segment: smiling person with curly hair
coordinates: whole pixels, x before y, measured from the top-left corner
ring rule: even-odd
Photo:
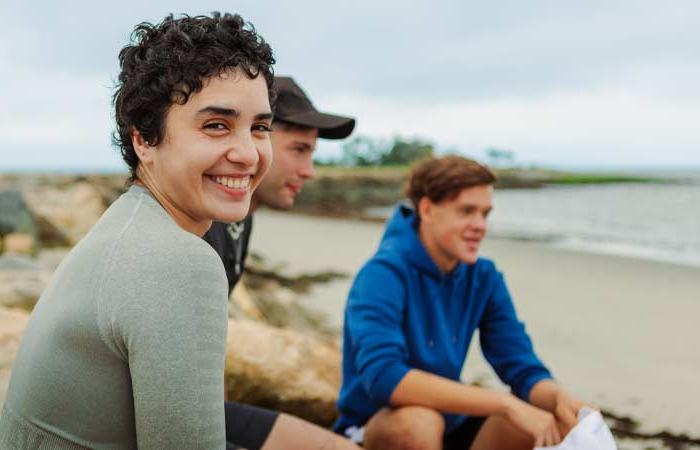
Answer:
[[[201,237],[214,221],[238,222],[248,214],[252,193],[270,166],[273,77],[271,48],[237,15],[214,13],[210,16],[167,18],[157,25],[142,23],[136,27],[132,42],[119,53],[121,70],[114,100],[117,129],[114,138],[130,171],[132,185],[107,211],[63,261],[34,309],[14,363],[7,398],[0,419],[0,449],[233,449],[242,444],[226,435],[232,425],[240,429],[256,428],[258,417],[238,408],[233,416],[224,415],[224,368],[227,328],[227,280],[219,257]],[[265,448],[319,448],[326,442],[342,449],[344,442],[327,431],[282,414],[266,424]]]

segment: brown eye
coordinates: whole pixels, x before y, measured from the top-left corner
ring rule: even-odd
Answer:
[[[253,126],[252,130],[256,132],[261,132],[268,133],[273,131],[271,127],[269,125],[265,124],[257,124]]]
[[[206,129],[218,131],[226,130],[227,129],[225,124],[218,122],[212,122],[214,123],[209,123],[204,125],[205,130]]]

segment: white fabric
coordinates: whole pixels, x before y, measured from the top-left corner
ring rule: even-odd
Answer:
[[[605,423],[600,412],[583,406],[579,411],[577,424],[559,445],[547,447],[536,447],[535,450],[541,450],[545,449],[552,450],[618,450],[611,432]]]
[[[359,445],[363,444],[365,430],[365,426],[359,427],[355,426],[351,426],[346,429],[344,433],[347,438],[352,442]]]

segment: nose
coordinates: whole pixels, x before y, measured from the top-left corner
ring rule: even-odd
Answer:
[[[304,179],[311,179],[315,176],[316,172],[314,165],[313,159],[310,154],[305,160],[301,166],[298,172],[298,176]]]
[[[482,232],[486,231],[487,225],[487,221],[486,217],[482,214],[475,214],[475,217],[472,223],[472,227],[476,230]]]
[[[260,157],[255,143],[250,134],[240,133],[230,144],[226,154],[226,159],[231,162],[243,168],[248,168],[256,166],[258,164]]]

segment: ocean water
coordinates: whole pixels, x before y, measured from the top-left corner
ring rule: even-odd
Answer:
[[[557,247],[589,252],[620,255],[700,267],[700,173],[663,174],[677,178],[674,182],[661,184],[615,184],[568,186],[551,186],[538,189],[495,190],[494,202],[495,208],[489,220],[491,236],[522,240],[540,241]],[[388,216],[390,209],[382,208],[371,212],[382,216]]]

